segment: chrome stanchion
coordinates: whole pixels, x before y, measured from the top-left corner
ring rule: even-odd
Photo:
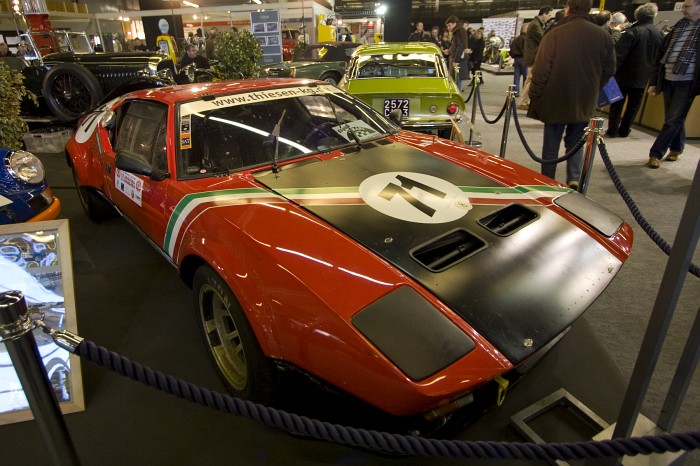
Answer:
[[[471,122],[468,143],[471,146],[473,143],[473,137],[476,114],[478,102],[478,95],[477,97],[478,88],[481,76],[481,71],[476,71],[473,76],[472,80],[473,92],[472,101]]]
[[[588,131],[582,171],[579,181],[579,186],[578,191],[584,195],[587,191],[588,184],[599,136],[602,130],[604,119],[599,117],[595,117],[590,120]]]
[[[28,312],[23,293],[19,291],[0,292],[0,339],[5,345],[41,434],[56,465],[80,465],[79,460],[63,418],[51,384],[44,367],[32,331],[36,326]]]
[[[500,158],[505,158],[505,156],[507,145],[512,108],[513,97],[515,93],[515,84],[510,84],[507,93],[507,99],[505,111],[504,126],[502,134],[501,144],[499,154]]]

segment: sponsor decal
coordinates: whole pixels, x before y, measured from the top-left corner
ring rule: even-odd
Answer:
[[[185,103],[181,105],[180,110],[181,115],[189,115],[212,110],[218,108],[242,105],[260,102],[308,96],[341,93],[342,91],[336,87],[331,85],[319,85],[313,86],[295,87],[258,91],[222,96],[212,100],[201,100]]]
[[[116,168],[115,173],[115,187],[126,196],[139,206],[143,206],[142,205],[143,180],[132,174]]]
[[[11,200],[1,195],[0,196],[0,207],[11,204],[12,202]]]

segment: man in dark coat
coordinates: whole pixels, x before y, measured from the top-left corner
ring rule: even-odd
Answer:
[[[449,72],[451,77],[455,78],[458,87],[461,92],[462,89],[461,82],[465,75],[468,79],[469,67],[469,55],[471,51],[468,47],[468,37],[465,29],[460,26],[460,21],[456,16],[452,15],[445,22],[446,27],[452,33],[452,38],[448,52],[448,58]],[[455,77],[455,66],[459,66],[459,76]]]
[[[544,6],[539,11],[537,16],[532,19],[528,24],[526,35],[524,53],[524,64],[531,69],[534,65],[536,55],[546,27],[547,23],[551,17],[552,7]],[[530,99],[528,93],[529,87],[531,83],[531,71],[523,87],[523,91],[517,107],[527,111]]]
[[[521,78],[525,81],[527,80],[528,72],[528,68],[524,62],[524,52],[525,40],[527,28],[527,24],[523,24],[520,33],[510,44],[510,54],[514,61],[514,78],[515,92],[516,96],[520,96],[520,84]]]
[[[634,13],[636,22],[622,34],[616,45],[617,69],[615,77],[624,98],[610,105],[607,137],[627,137],[631,129],[631,125],[643,99],[644,90],[651,72],[653,62],[656,58],[663,39],[663,33],[652,23],[658,12],[658,7],[653,3],[647,3],[637,7]],[[627,102],[623,116],[623,107],[625,107],[625,97]]]
[[[667,161],[675,161],[683,151],[685,144],[685,120],[695,97],[700,94],[700,0],[685,0],[682,6],[683,18],[677,22],[665,38],[653,67],[647,93],[654,96],[663,91],[665,116],[664,124],[650,150],[647,166],[651,168],[659,168],[661,160],[668,149]]]
[[[415,24],[416,30],[409,35],[408,42],[426,42],[431,41],[430,34],[424,30],[424,23],[419,21]]]
[[[589,20],[589,16],[592,0],[568,0],[565,10],[565,18],[543,38],[538,50],[535,64],[530,73],[532,81],[529,91],[531,102],[528,115],[545,123],[542,158],[546,160],[556,160],[563,135],[567,153],[583,138],[585,128],[594,114],[599,92],[615,71],[615,57],[613,43],[609,33]],[[567,160],[567,184],[574,189],[578,188],[583,158],[583,147],[576,154]],[[556,172],[556,164],[542,164],[542,174],[554,179]]]

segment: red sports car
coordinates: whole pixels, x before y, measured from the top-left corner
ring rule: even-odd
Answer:
[[[586,197],[544,176],[487,153],[433,136],[404,131],[359,100],[324,82],[286,79],[269,79],[198,84],[137,91],[112,101],[84,117],[67,149],[83,207],[96,220],[118,208],[172,263],[191,287],[204,338],[216,365],[236,395],[268,403],[280,388],[276,370],[292,367],[367,402],[392,415],[445,415],[470,401],[473,391],[491,381],[517,373],[547,351],[605,289],[629,256],[633,230],[616,215]]]

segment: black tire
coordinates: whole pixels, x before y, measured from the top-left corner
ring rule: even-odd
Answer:
[[[272,361],[265,357],[244,312],[235,296],[221,277],[211,267],[204,265],[196,271],[193,280],[193,295],[195,308],[202,333],[212,359],[228,388],[235,396],[264,404],[270,404],[275,400],[276,368]]]
[[[55,116],[62,121],[71,121],[96,107],[103,97],[103,91],[97,78],[87,69],[79,65],[71,63],[62,63],[51,68],[45,77],[42,87],[42,92],[48,107]]]
[[[104,220],[115,217],[117,213],[113,206],[109,203],[92,189],[81,185],[74,166],[72,166],[72,172],[78,196],[82,206],[89,219],[94,222],[98,223]]]
[[[337,85],[340,80],[340,76],[339,76],[335,73],[329,72],[325,72],[327,73],[322,74],[319,79],[326,82],[330,83],[334,85]]]

